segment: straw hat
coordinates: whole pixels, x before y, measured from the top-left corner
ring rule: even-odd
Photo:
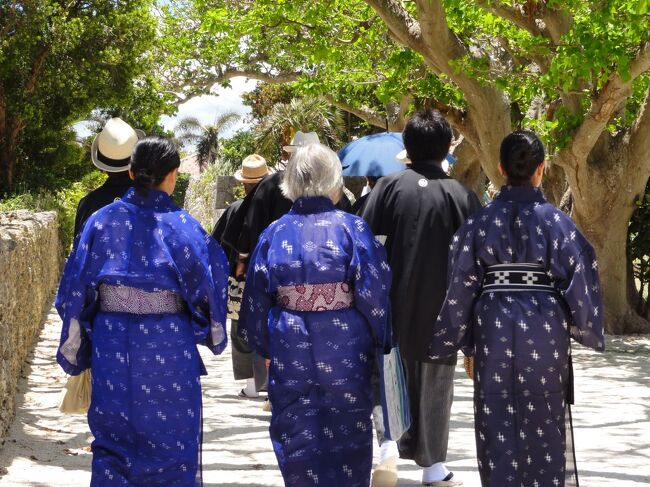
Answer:
[[[261,155],[253,154],[246,157],[242,162],[242,168],[236,171],[234,178],[243,183],[256,183],[269,173],[269,169],[264,158]]]
[[[120,118],[112,118],[107,122],[102,130],[94,139],[91,148],[91,158],[94,165],[101,170],[112,173],[125,171],[130,168],[131,156],[134,147],[138,140],[145,136],[144,132],[134,129]]]
[[[303,146],[315,143],[320,143],[318,135],[314,132],[303,133],[302,131],[298,131],[294,136],[290,144],[291,145],[283,146],[283,149],[287,152],[293,152],[296,147]]]

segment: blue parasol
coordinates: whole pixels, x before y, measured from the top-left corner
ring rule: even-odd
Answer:
[[[396,160],[396,155],[404,149],[401,132],[386,132],[365,136],[351,142],[337,152],[342,163],[344,176],[368,176],[381,177],[405,169],[405,165]]]

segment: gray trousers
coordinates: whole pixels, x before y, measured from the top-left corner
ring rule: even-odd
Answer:
[[[232,347],[232,360],[233,372],[235,380],[242,380],[254,378],[256,390],[259,392],[267,389],[267,369],[265,363],[265,359],[251,350],[247,343],[240,338],[237,333],[238,320],[231,320],[231,326],[230,335]]]
[[[414,460],[419,467],[427,467],[437,463],[446,461],[449,432],[450,415],[453,398],[453,381],[455,370],[455,365],[419,362],[402,358],[409,397],[412,419],[411,427],[404,434],[397,443],[401,458]],[[377,434],[378,441],[380,445],[385,441],[382,410],[380,405],[376,405],[373,411],[373,420]],[[379,376],[374,383],[376,394],[375,404],[379,404]]]

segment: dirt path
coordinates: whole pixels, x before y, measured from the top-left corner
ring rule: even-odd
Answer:
[[[576,393],[578,406],[574,408],[578,462],[583,487],[638,487],[650,485],[650,337],[610,340],[610,350],[602,355],[576,349]],[[89,485],[91,456],[88,450],[92,439],[83,416],[66,416],[59,413],[57,407],[65,377],[54,360],[61,322],[52,310],[26,366],[21,381],[16,418],[0,450],[0,486],[64,487],[84,487]],[[206,487],[226,486],[279,487],[283,485],[267,433],[269,414],[261,410],[261,400],[242,400],[236,395],[242,385],[232,380],[229,350],[217,358],[201,351],[210,375],[203,380],[204,400],[204,478]],[[459,366],[457,371],[456,390],[450,441],[448,465],[468,487],[480,487],[476,469],[470,383]],[[400,465],[400,486],[419,486],[420,472],[414,465],[403,461]]]

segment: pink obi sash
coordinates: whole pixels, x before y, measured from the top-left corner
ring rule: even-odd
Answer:
[[[285,286],[277,288],[277,305],[284,308],[297,311],[324,311],[344,309],[352,307],[354,303],[354,298],[353,289],[351,285],[345,282],[338,282],[336,283],[312,284],[304,284],[293,286]]]

